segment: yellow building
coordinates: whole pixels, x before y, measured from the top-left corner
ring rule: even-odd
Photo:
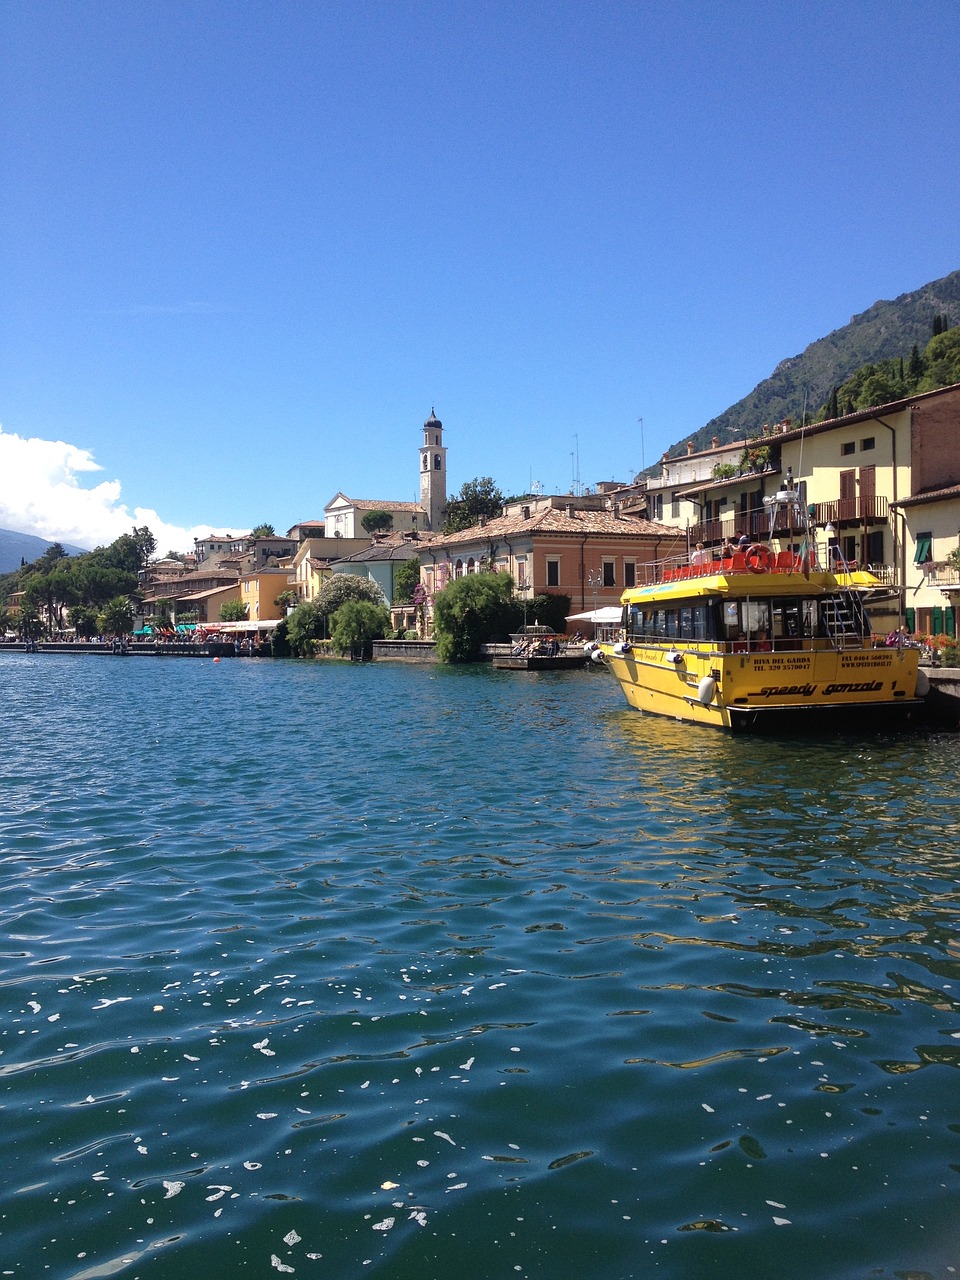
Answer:
[[[960,526],[960,383],[843,417],[801,427],[785,422],[763,430],[745,452],[762,450],[762,470],[746,467],[730,478],[707,480],[680,490],[678,497],[694,504],[694,521],[689,528],[690,543],[715,547],[724,538],[745,533],[751,540],[764,537],[768,527],[766,499],[777,489],[789,469],[826,543],[849,564],[870,570],[888,590],[885,600],[879,591],[871,611],[878,627],[904,620],[917,634],[956,634],[959,578],[946,559],[957,545]]]
[[[904,603],[906,624],[912,632],[924,635],[956,635],[960,597],[960,555],[954,555],[960,547],[960,485],[953,485],[902,499],[896,506],[901,515],[906,566]]]
[[[290,570],[285,568],[263,568],[241,575],[240,581],[240,600],[247,608],[247,619],[252,622],[279,620],[285,616],[286,611],[283,605],[275,602],[285,592],[292,589],[290,581]]]

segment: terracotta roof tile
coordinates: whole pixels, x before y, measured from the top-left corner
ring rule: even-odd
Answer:
[[[624,514],[617,517],[608,511],[576,510],[569,516],[565,510],[550,506],[535,511],[528,518],[521,515],[495,517],[482,526],[478,525],[449,535],[440,535],[435,545],[444,546],[463,545],[505,536],[527,533],[562,534],[589,534],[660,537],[681,535],[683,531],[675,527],[663,525]]]

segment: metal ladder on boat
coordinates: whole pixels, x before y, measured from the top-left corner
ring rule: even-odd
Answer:
[[[849,591],[841,591],[835,596],[824,601],[821,606],[823,622],[828,635],[834,642],[837,647],[842,649],[852,643],[859,644],[866,630],[863,603],[856,593]]]

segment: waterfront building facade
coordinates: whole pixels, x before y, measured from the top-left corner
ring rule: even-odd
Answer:
[[[653,562],[675,554],[685,545],[683,530],[623,514],[618,507],[607,511],[604,497],[551,496],[528,499],[506,506],[504,514],[457,533],[438,537],[420,548],[420,581],[425,595],[428,633],[432,619],[431,598],[452,581],[469,574],[485,572],[508,572],[514,580],[516,597],[522,600],[549,593],[568,596],[575,612],[618,603],[623,589],[646,581]]]

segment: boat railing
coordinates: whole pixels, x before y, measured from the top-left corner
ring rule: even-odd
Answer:
[[[765,556],[748,556],[748,551],[737,551],[731,556],[721,556],[708,552],[703,560],[692,563],[681,557],[671,557],[650,566],[654,575],[648,579],[648,585],[680,581],[719,574],[744,573],[750,571],[751,558],[755,563],[754,572],[789,573],[804,572],[804,556],[800,551],[770,549],[763,543],[753,544],[764,548]],[[808,556],[808,568],[818,568],[820,563],[819,556],[814,552]]]

